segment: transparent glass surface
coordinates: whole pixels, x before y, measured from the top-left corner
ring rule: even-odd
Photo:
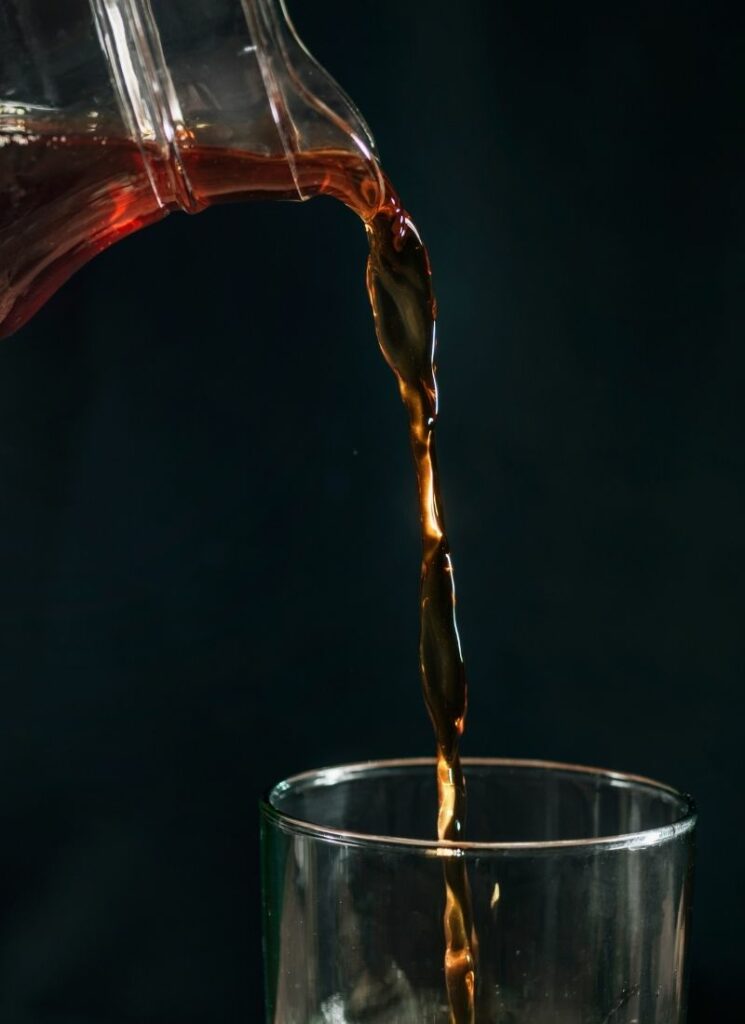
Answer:
[[[346,161],[347,177],[362,176],[383,187],[371,134],[355,106],[300,42],[281,0],[63,0],[0,0],[0,338],[17,331],[80,266],[115,242],[179,209],[194,213],[218,201],[256,199],[306,199],[321,193],[336,194],[329,171],[329,156]]]
[[[447,845],[431,840],[436,816],[435,763],[425,760],[371,763],[304,774],[275,786],[261,807],[267,1012],[268,1024],[447,1024],[443,961],[443,857],[464,857],[468,865],[478,939],[477,1024],[679,1024],[685,1019],[686,965],[690,926],[695,816],[691,800],[667,787],[638,777],[557,764],[474,759],[465,761],[469,800],[468,842]]]

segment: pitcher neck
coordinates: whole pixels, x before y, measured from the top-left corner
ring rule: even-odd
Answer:
[[[307,51],[296,34],[282,0],[212,0],[211,4],[189,3],[175,5],[164,0],[90,0],[99,40],[106,56],[120,113],[130,137],[138,142],[153,191],[159,204],[195,212],[204,205],[189,175],[185,150],[194,146],[226,147],[285,159],[298,199],[308,198],[296,166],[298,155],[318,149],[353,153],[380,177],[373,138],[357,108]]]

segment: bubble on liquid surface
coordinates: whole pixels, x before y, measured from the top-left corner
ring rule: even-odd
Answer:
[[[410,990],[404,999],[388,1006],[350,1007],[349,1002],[340,995],[334,995],[322,1005],[320,1016],[314,1019],[312,1024],[449,1024],[450,1016],[447,1006],[443,1004],[442,996],[432,992],[416,994]]]

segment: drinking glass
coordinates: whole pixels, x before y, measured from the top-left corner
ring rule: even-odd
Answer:
[[[465,764],[469,804],[466,842],[444,843],[432,840],[436,809],[435,762],[421,759],[359,764],[306,773],[276,785],[261,806],[262,859],[267,1013],[268,1024],[446,1024],[449,1019],[444,979],[443,859],[461,857],[468,869],[477,936],[476,1021],[480,1024],[682,1024],[685,1018],[686,965],[690,926],[695,810],[689,798],[664,785],[639,777],[577,766],[531,761],[468,759]]]

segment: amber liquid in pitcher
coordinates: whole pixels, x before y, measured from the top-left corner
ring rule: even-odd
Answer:
[[[435,367],[435,305],[428,255],[416,228],[390,184],[360,158],[332,150],[296,155],[294,175],[285,159],[222,149],[183,146],[181,157],[195,207],[246,198],[297,198],[297,182],[305,195],[326,194],[340,199],[363,219],[369,242],[367,284],[378,340],[384,357],[395,374],[407,414],[418,485],[422,543],[419,658],[422,686],[437,743],[438,838],[456,842],[463,837],[466,795],[458,748],[466,713],[466,681],[456,622],[453,567],[446,536],[435,445],[438,400]],[[156,202],[140,149],[133,143],[109,138],[54,136],[46,133],[0,146],[0,337],[18,329],[77,268],[112,243],[169,212]],[[475,942],[467,871],[463,857],[443,857],[445,884],[445,972],[452,1024],[474,1024]]]

